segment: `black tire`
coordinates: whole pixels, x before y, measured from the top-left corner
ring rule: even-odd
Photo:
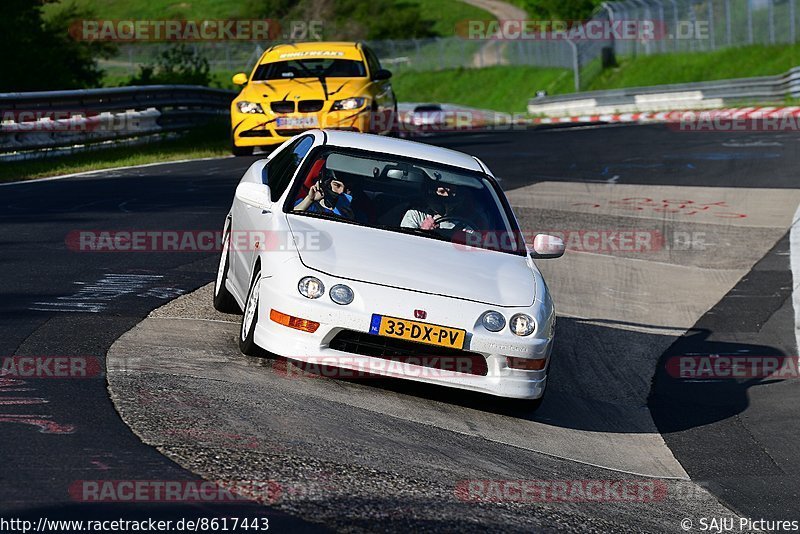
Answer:
[[[217,274],[215,278],[213,297],[213,305],[216,310],[223,313],[236,314],[241,314],[242,312],[238,304],[233,296],[228,290],[226,286],[226,281],[228,276],[229,264],[229,253],[230,231],[226,231],[223,242]]]
[[[232,141],[231,148],[232,154],[237,157],[252,156],[255,148],[251,146],[247,147],[238,147]]]
[[[264,351],[257,346],[254,341],[254,334],[258,318],[258,311],[259,295],[255,294],[255,301],[251,304],[251,297],[253,297],[256,286],[261,280],[260,268],[258,268],[253,275],[244,308],[239,336],[239,347],[241,352],[246,355],[253,356],[264,356]],[[250,305],[254,306],[252,310],[252,318],[249,317]]]

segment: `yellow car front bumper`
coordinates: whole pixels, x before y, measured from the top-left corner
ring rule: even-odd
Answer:
[[[313,113],[271,114],[243,114],[237,110],[232,112],[232,139],[235,147],[252,147],[279,144],[294,136],[307,130],[320,128],[339,129],[361,132],[372,132],[372,119],[367,108],[360,110],[334,111]]]

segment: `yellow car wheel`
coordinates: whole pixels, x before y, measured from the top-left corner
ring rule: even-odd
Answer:
[[[253,155],[254,147],[251,146],[247,147],[240,147],[235,144],[235,141],[232,137],[231,142],[231,150],[233,155],[239,157],[245,156],[249,156]]]

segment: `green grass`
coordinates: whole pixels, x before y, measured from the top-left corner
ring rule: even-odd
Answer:
[[[92,151],[48,159],[3,163],[0,167],[0,182],[15,181],[116,167],[136,165],[185,159],[224,156],[230,154],[229,139],[229,125],[227,121],[219,121],[191,132],[177,139],[171,139],[139,146],[123,147]]]
[[[441,36],[451,36],[455,34],[455,29],[457,24],[463,21],[472,20],[496,20],[489,12],[457,0],[397,0],[406,3],[416,4],[419,5],[423,19],[436,21],[432,29]]]
[[[611,89],[677,83],[682,83],[781,74],[800,64],[800,44],[770,46],[756,45],[709,52],[670,54],[618,58],[619,68],[606,70],[584,85],[585,90]]]
[[[568,69],[523,67],[518,66],[499,66],[482,69],[455,69],[425,72],[399,72],[393,79],[393,85],[400,101],[431,101],[458,104],[508,112],[525,112],[528,99],[534,96],[537,90],[546,90],[549,95],[574,93],[572,71]],[[756,45],[709,52],[670,54],[619,58],[619,67],[603,71],[592,79],[583,79],[583,90],[600,90],[782,74],[800,64],[800,44],[770,46]],[[599,71],[599,64],[597,70],[591,66],[585,70]]]
[[[401,72],[392,78],[393,87],[400,101],[452,103],[499,111],[514,112],[524,112],[529,98],[535,95],[537,90],[547,90],[551,95],[556,88],[572,83],[571,73],[568,69],[502,66],[479,69],[454,69],[431,72]]]

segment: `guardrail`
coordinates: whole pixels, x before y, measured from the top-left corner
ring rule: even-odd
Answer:
[[[796,67],[781,75],[678,84],[576,93],[571,94],[529,99],[528,110],[531,114],[553,117],[575,115],[592,115],[622,113],[653,112],[676,110],[711,109],[729,105],[751,102],[765,103],[782,101],[787,97],[800,97],[800,67]]]
[[[31,159],[58,153],[111,146],[120,141],[145,140],[164,133],[194,128],[207,122],[211,117],[227,114],[235,92],[198,86],[159,85],[65,91],[14,93],[0,93],[0,159]]]

